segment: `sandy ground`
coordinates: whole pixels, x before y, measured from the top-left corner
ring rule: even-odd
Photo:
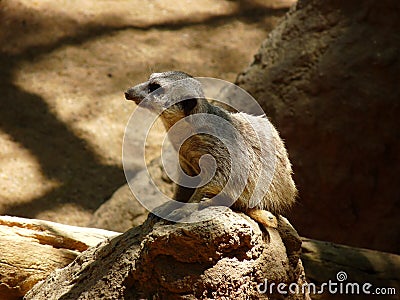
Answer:
[[[135,104],[124,101],[123,91],[135,83],[143,81],[152,71],[181,70],[197,76],[211,76],[234,82],[237,74],[247,66],[268,33],[288,9],[293,1],[253,1],[183,0],[176,3],[164,0],[154,1],[60,1],[2,0],[0,6],[0,214],[46,219],[76,225],[85,225],[93,213],[125,180],[121,160],[121,153],[124,129]],[[161,142],[155,137],[148,145],[149,153]]]

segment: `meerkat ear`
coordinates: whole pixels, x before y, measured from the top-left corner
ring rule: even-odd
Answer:
[[[184,112],[185,116],[188,116],[197,104],[197,99],[195,98],[189,98],[191,99],[186,99],[178,103],[181,105],[181,106]]]

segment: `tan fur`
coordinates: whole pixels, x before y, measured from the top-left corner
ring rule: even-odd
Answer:
[[[148,94],[144,91],[148,84],[155,82],[164,88],[163,94],[155,97],[154,106],[161,105],[168,100],[180,96],[175,93],[183,93],[198,99],[195,107],[190,111],[191,115],[202,113],[212,114],[218,116],[231,123],[236,130],[244,139],[244,148],[239,157],[234,163],[239,163],[249,170],[247,180],[244,184],[245,188],[233,205],[234,209],[245,212],[251,217],[264,224],[273,224],[265,219],[267,214],[256,210],[267,210],[275,214],[281,214],[291,207],[295,200],[297,192],[292,176],[292,169],[284,144],[277,131],[266,117],[257,117],[242,113],[232,113],[211,104],[205,99],[201,89],[195,79],[191,79],[178,89],[168,90],[168,84],[183,79],[192,78],[185,74],[180,72],[153,73],[148,82],[136,86],[126,91],[126,98],[131,99],[138,103]],[[199,202],[205,197],[210,198],[221,193],[230,176],[236,176],[237,182],[243,181],[242,174],[231,174],[231,164],[228,150],[221,141],[211,135],[203,134],[196,135],[186,140],[181,149],[177,149],[176,142],[179,137],[171,134],[169,138],[179,152],[181,166],[185,173],[192,176],[200,174],[199,161],[204,154],[211,154],[217,162],[217,169],[214,177],[204,186],[196,189],[190,199],[178,199],[182,201]],[[177,122],[187,116],[179,105],[174,105],[159,114],[167,131]],[[259,199],[251,198],[257,183],[262,185],[263,196]],[[234,185],[231,190],[226,191],[225,197],[229,198],[238,193]],[[262,176],[267,169],[274,175],[270,182]],[[270,155],[265,158],[261,152],[261,147],[267,150]],[[187,130],[192,130],[188,121]],[[151,110],[158,111],[152,106]],[[269,132],[268,136],[264,132]]]

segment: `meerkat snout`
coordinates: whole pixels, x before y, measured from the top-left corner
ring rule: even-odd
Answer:
[[[128,92],[123,93],[125,94],[125,98],[128,100],[133,100],[133,99]]]
[[[147,83],[143,83],[136,86],[132,87],[125,91],[125,99],[128,100],[134,101],[136,104],[140,104],[141,101],[147,97],[149,93],[148,92]]]

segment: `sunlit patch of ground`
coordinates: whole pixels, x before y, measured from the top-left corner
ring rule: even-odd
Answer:
[[[237,74],[247,66],[262,41],[291,4],[287,1],[245,1],[187,0],[171,5],[171,1],[48,1],[6,0],[2,2],[0,37],[0,213],[53,220],[76,225],[85,225],[94,210],[125,182],[122,167],[122,144],[125,127],[131,113],[136,108],[133,103],[125,101],[123,93],[126,88],[146,79],[152,71],[182,70],[197,76],[208,76],[234,81]],[[146,145],[147,161],[154,157],[161,142],[162,128],[158,126]]]

